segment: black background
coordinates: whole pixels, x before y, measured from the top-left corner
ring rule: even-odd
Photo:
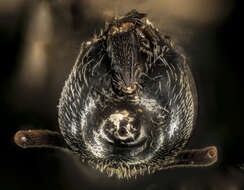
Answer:
[[[87,172],[88,168],[83,168],[88,174],[82,174],[67,154],[53,150],[41,149],[22,149],[16,146],[13,141],[13,136],[18,129],[38,128],[58,130],[56,105],[65,79],[74,62],[75,57],[79,50],[79,40],[91,38],[93,31],[103,26],[103,20],[83,17],[81,13],[73,7],[69,10],[74,15],[79,16],[82,20],[73,19],[71,24],[77,36],[72,36],[73,41],[78,35],[80,39],[71,45],[72,52],[63,60],[70,60],[63,70],[59,70],[59,65],[49,69],[47,86],[39,90],[27,88],[18,81],[17,75],[21,66],[20,57],[22,49],[31,6],[24,6],[16,12],[0,14],[0,40],[1,44],[0,91],[1,142],[0,183],[0,189],[34,189],[38,190],[55,189],[141,189],[149,190],[162,189],[244,189],[244,166],[244,153],[243,148],[244,144],[243,109],[243,87],[242,83],[243,73],[242,65],[243,49],[243,34],[241,30],[243,23],[241,11],[238,11],[239,3],[233,1],[233,9],[230,15],[220,25],[198,26],[190,43],[182,44],[183,48],[190,59],[192,71],[196,81],[199,98],[199,115],[197,125],[190,142],[187,148],[200,148],[211,145],[217,145],[219,152],[219,160],[215,165],[208,168],[195,168],[175,169],[159,172],[154,175],[143,177],[133,181],[118,181],[114,179],[108,179],[97,174],[91,174]],[[62,20],[62,7],[54,11],[54,15]],[[61,31],[62,27],[55,30]],[[62,73],[56,78],[57,73]],[[58,35],[70,35],[68,33]],[[90,179],[87,175],[93,175]],[[52,49],[51,53],[56,50]]]

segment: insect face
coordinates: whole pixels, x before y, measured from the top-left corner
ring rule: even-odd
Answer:
[[[22,147],[49,146],[56,148],[64,147],[78,155],[81,161],[111,176],[115,175],[119,178],[129,178],[144,174],[145,172],[152,173],[159,170],[175,167],[198,166],[207,166],[213,164],[217,159],[217,147],[211,147],[195,150],[182,150],[191,136],[197,113],[197,95],[194,80],[184,56],[175,49],[169,39],[160,35],[157,29],[151,24],[142,20],[145,15],[134,10],[111,22],[100,35],[88,42],[83,44],[80,53],[69,77],[64,86],[59,103],[59,123],[62,136],[49,131],[21,131],[16,134],[15,142]],[[64,138],[66,144],[59,139]]]

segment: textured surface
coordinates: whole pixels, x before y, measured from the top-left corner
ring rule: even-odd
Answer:
[[[242,21],[241,4],[237,3],[229,16],[224,18],[221,22],[208,22],[204,25],[194,16],[195,23],[189,22],[185,18],[169,15],[165,10],[177,14],[183,2],[173,1],[177,4],[170,9],[164,4],[157,4],[158,1],[153,1],[158,11],[151,7],[152,1],[140,1],[134,0],[132,6],[121,0],[120,6],[113,5],[118,1],[110,1],[106,3],[94,1],[94,7],[88,7],[82,2],[80,6],[76,6],[71,10],[65,1],[56,1],[55,6],[65,2],[65,6],[59,5],[58,10],[53,6],[51,10],[51,17],[55,23],[52,28],[54,35],[49,43],[49,47],[44,52],[48,59],[43,64],[47,66],[43,88],[33,87],[36,80],[27,80],[33,84],[32,88],[20,81],[24,78],[18,77],[23,66],[30,75],[31,68],[26,66],[23,61],[23,52],[30,55],[34,53],[23,48],[29,43],[29,39],[39,35],[29,30],[37,25],[42,28],[47,24],[46,20],[38,24],[33,24],[33,20],[38,11],[29,5],[32,1],[28,1],[28,6],[20,6],[18,10],[9,10],[5,7],[0,12],[0,24],[2,59],[0,101],[0,108],[2,125],[1,140],[2,147],[1,154],[1,189],[25,190],[32,189],[40,190],[47,189],[63,189],[67,190],[94,189],[110,190],[115,189],[157,190],[161,189],[170,190],[186,189],[191,190],[216,189],[226,190],[233,189],[243,189],[244,173],[235,166],[244,161],[243,148],[244,144],[243,137],[243,119],[242,115],[243,105],[242,101],[243,93],[243,70],[241,69],[242,51],[240,44],[242,33],[239,26]],[[190,141],[186,148],[196,148],[216,144],[219,150],[219,160],[217,164],[208,168],[194,168],[172,169],[138,178],[132,182],[115,182],[110,178],[99,178],[94,175],[85,175],[91,170],[79,170],[67,156],[57,151],[45,149],[21,149],[12,142],[15,131],[22,129],[46,129],[58,131],[57,114],[57,104],[64,82],[71,70],[79,51],[80,42],[92,38],[92,34],[104,25],[103,20],[100,16],[94,16],[100,9],[98,3],[111,10],[121,10],[122,14],[134,7],[143,12],[147,12],[149,17],[161,32],[169,34],[184,49],[196,81],[199,98],[199,115],[196,128]],[[190,7],[199,4],[201,11],[208,11],[213,7],[208,3],[201,4],[199,0],[193,3],[183,5],[201,16],[209,16],[209,14],[204,14]],[[211,0],[219,8],[224,7],[229,8],[228,3],[221,1],[221,5]],[[76,13],[70,20],[70,13],[73,9]],[[5,0],[0,3],[8,2],[14,4],[18,2]],[[213,10],[214,16],[216,15],[216,9]]]
[[[151,172],[165,168],[174,161],[174,157],[183,147],[190,137],[196,117],[197,105],[195,85],[190,71],[184,56],[177,52],[171,40],[160,35],[157,30],[148,20],[141,20],[145,15],[132,11],[125,16],[117,19],[107,26],[103,32],[90,41],[83,44],[78,58],[64,87],[59,104],[59,117],[60,129],[71,149],[81,154],[82,160],[86,161],[111,175],[114,173],[120,177],[130,177],[138,173],[142,174],[146,171]]]

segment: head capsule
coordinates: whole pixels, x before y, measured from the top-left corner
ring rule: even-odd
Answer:
[[[65,148],[78,155],[82,163],[86,163],[109,176],[115,175],[119,178],[129,178],[144,174],[145,172],[152,173],[159,170],[175,167],[198,166],[207,166],[213,164],[217,159],[217,147],[207,147],[203,149],[182,150],[191,136],[197,113],[197,95],[194,81],[185,57],[174,48],[168,39],[161,36],[156,28],[151,24],[142,20],[145,15],[133,10],[126,15],[114,20],[101,35],[89,42],[84,43],[76,62],[64,86],[58,106],[59,124],[62,137],[59,133],[45,130],[37,130],[19,131],[15,136],[15,142],[22,147],[42,147]]]
[[[61,131],[72,150],[79,153],[81,160],[109,175],[115,175],[120,178],[127,178],[148,172],[152,172],[176,165],[177,156],[190,138],[197,112],[197,106],[195,85],[190,71],[184,57],[179,53],[167,42],[151,24],[142,20],[145,15],[133,11],[125,16],[114,20],[97,39],[85,45],[67,81],[62,93],[59,106],[59,121]]]

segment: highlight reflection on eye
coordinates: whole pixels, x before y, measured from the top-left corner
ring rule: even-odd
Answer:
[[[190,137],[195,123],[197,110],[197,95],[194,80],[184,56],[180,54],[168,37],[161,36],[156,28],[150,22],[143,20],[146,15],[133,10],[126,15],[116,19],[109,24],[101,34],[87,43],[83,43],[81,51],[70,75],[64,86],[58,106],[59,124],[61,133],[44,130],[36,130],[20,131],[15,134],[15,143],[24,148],[33,147],[43,147],[64,148],[79,155],[82,164],[87,164],[110,176],[115,176],[119,178],[129,178],[165,169],[176,167],[184,167],[207,166],[217,161],[217,150],[215,146],[192,150],[183,150]]]

